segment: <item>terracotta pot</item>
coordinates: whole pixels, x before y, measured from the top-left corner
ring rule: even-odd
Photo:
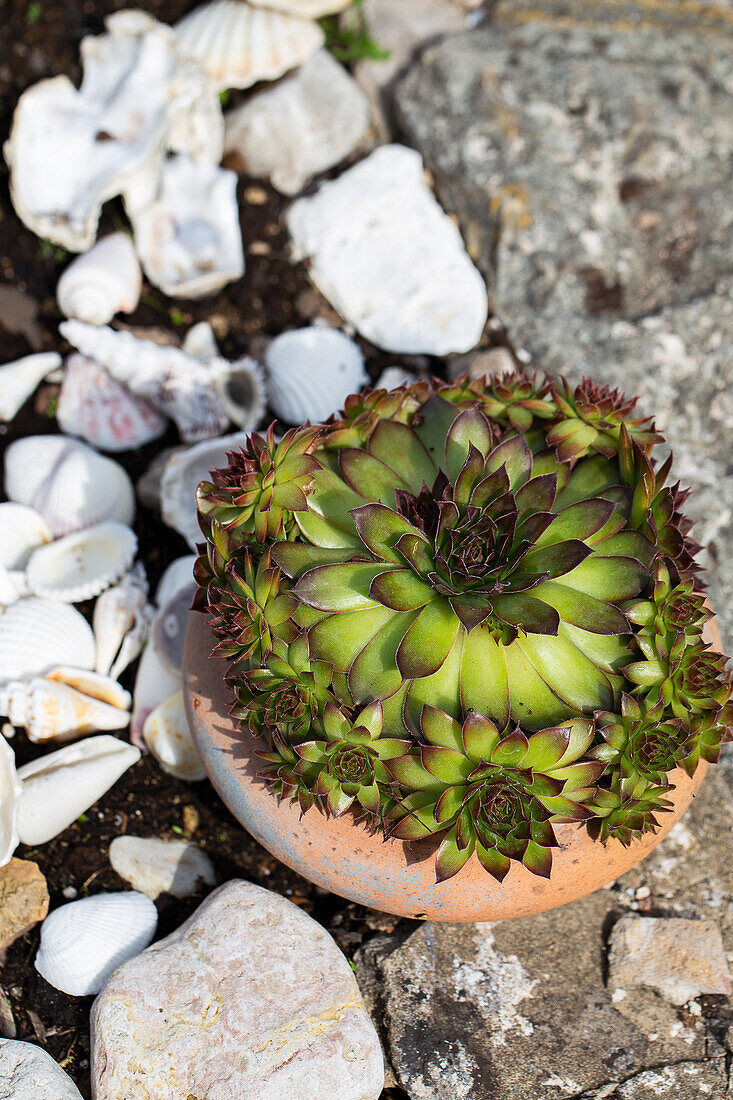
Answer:
[[[255,778],[262,765],[252,751],[258,742],[242,735],[229,715],[232,698],[224,682],[226,661],[209,657],[214,641],[204,615],[192,612],[187,632],[184,656],[184,687],[190,724],[207,772],[220,797],[251,835],[283,863],[322,888],[369,907],[406,917],[451,921],[499,920],[543,911],[577,899],[617,879],[652,851],[682,816],[701,785],[708,766],[702,761],[691,781],[680,768],[674,775],[673,811],[660,816],[661,828],[626,848],[614,840],[604,846],[590,838],[584,826],[564,825],[555,827],[560,847],[554,851],[551,880],[539,878],[514,862],[502,885],[489,876],[473,858],[456,877],[436,885],[431,841],[406,843],[371,835],[348,815],[331,820],[314,808],[301,818],[299,810],[283,801],[280,805],[264,783]],[[721,641],[714,623],[706,636],[719,650]]]

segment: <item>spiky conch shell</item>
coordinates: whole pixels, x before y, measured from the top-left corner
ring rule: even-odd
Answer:
[[[343,412],[318,429],[292,430],[279,445],[259,437],[199,487],[199,516],[206,543],[196,568],[199,609],[213,612],[231,664],[229,678],[243,730],[265,738],[263,776],[279,796],[338,815],[357,806],[367,825],[403,839],[443,833],[437,867],[439,879],[457,873],[475,850],[486,870],[501,881],[513,859],[535,874],[550,875],[554,824],[595,820],[601,837],[628,842],[657,827],[677,761],[692,771],[701,757],[712,760],[729,733],[731,684],[722,660],[709,659],[699,639],[706,615],[696,587],[695,551],[678,488],[666,489],[669,464],[658,467],[651,454],[660,437],[648,419],[631,417],[635,402],[588,381],[576,387],[517,376],[442,384],[439,380],[350,396]],[[647,756],[662,759],[653,742],[659,722],[665,769],[634,771],[633,752],[598,752],[626,694],[646,714]],[[670,618],[664,601],[679,597],[682,629],[648,626]],[[267,583],[254,581],[267,554]],[[287,615],[268,611],[273,596]],[[240,585],[245,556],[248,587]],[[370,710],[379,706],[378,733]]]

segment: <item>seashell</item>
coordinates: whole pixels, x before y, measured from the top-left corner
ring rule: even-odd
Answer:
[[[230,364],[217,378],[216,387],[223,409],[233,423],[245,430],[252,430],[259,424],[265,414],[267,403],[267,388],[264,374],[255,360],[250,357],[245,357]]]
[[[18,815],[18,831],[21,842],[30,845],[44,844],[59,834],[92,806],[140,757],[139,749],[108,734],[101,734],[63,747],[21,767],[18,774],[23,786]]]
[[[194,550],[202,538],[197,519],[196,489],[200,482],[209,478],[211,470],[225,466],[228,452],[243,446],[247,438],[247,433],[241,432],[205,441],[183,451],[177,451],[170,457],[165,465],[160,485],[160,502],[162,518],[167,525],[180,533]]]
[[[14,752],[4,736],[0,733],[0,867],[8,864],[19,842],[17,824],[18,808],[22,792],[22,785],[17,775]]]
[[[183,662],[183,653],[185,634],[192,603],[196,589],[195,583],[191,581],[175,593],[155,617],[151,629],[151,640],[158,653],[170,668],[180,672]]]
[[[154,709],[148,716],[143,727],[143,737],[147,746],[164,771],[179,779],[194,781],[206,778],[206,773],[192,738],[183,700],[183,692],[179,690],[173,695]]]
[[[12,420],[46,375],[60,365],[63,360],[57,352],[34,354],[0,366],[0,421]]]
[[[409,385],[417,381],[417,375],[397,365],[385,368],[377,380],[374,384],[374,389],[380,389],[391,390],[399,387],[403,385]]]
[[[62,431],[67,434],[80,437],[100,449],[114,452],[131,450],[143,446],[164,434],[168,422],[149,403],[131,393],[91,359],[76,353],[68,358],[57,408],[56,417]]]
[[[41,514],[54,536],[59,536],[109,520],[131,525],[135,512],[134,488],[124,469],[114,460],[102,456],[83,443],[56,435],[26,437],[13,442],[5,451],[5,492],[10,500],[33,507]]]
[[[273,80],[302,63],[324,44],[324,36],[319,24],[278,11],[252,6],[239,0],[211,0],[186,16],[174,27],[181,54],[194,58],[206,72],[217,90],[232,88],[247,88],[261,80]]]
[[[97,649],[96,670],[100,673],[107,673],[115,679],[138,656],[148,632],[153,613],[152,607],[147,603],[148,585],[142,563],[138,563],[118,584],[101,594],[94,605],[93,626]]]
[[[200,360],[212,359],[218,357],[219,353],[215,336],[211,325],[206,321],[202,321],[189,328],[181,346],[185,352]]]
[[[118,580],[130,566],[137,550],[137,537],[129,527],[111,520],[65,536],[33,552],[26,570],[29,586],[35,595],[68,603],[77,603],[94,597]]]
[[[286,13],[304,19],[319,19],[324,16],[342,11],[348,7],[352,0],[248,0],[252,5]]]
[[[22,597],[14,580],[14,576],[4,565],[0,564],[0,611],[5,608],[17,602]],[[25,576],[21,572],[20,576]]]
[[[133,694],[133,708],[130,729],[132,743],[142,748],[147,747],[143,738],[144,725],[150,714],[162,703],[181,688],[182,675],[180,669],[173,668],[168,661],[166,655],[160,653],[154,642],[150,641],[142,653],[138,667]]]
[[[25,728],[30,740],[36,743],[51,741],[65,742],[101,730],[118,730],[128,726],[130,719],[129,712],[89,696],[64,683],[45,678],[36,678],[29,680],[12,681],[0,687],[0,711],[13,725]]]
[[[242,277],[245,267],[236,193],[237,175],[212,164],[198,162],[179,154],[168,159],[163,168],[159,190],[154,200],[143,206],[137,206],[127,199],[126,209],[133,225],[136,247],[148,279],[171,297],[198,298],[215,293],[228,283]]]
[[[131,695],[112,677],[93,670],[80,669],[66,665],[57,665],[47,671],[43,678],[47,681],[65,684],[86,696],[120,710],[127,711],[131,705]],[[127,725],[126,720],[122,725]]]
[[[77,668],[92,669],[95,663],[95,645],[93,633],[83,616],[74,608],[59,602],[30,597],[17,602],[0,616],[0,683],[43,673],[55,665],[67,663]]]
[[[84,354],[96,360],[111,375],[133,392],[147,400],[176,423],[182,439],[191,442],[222,434],[228,424],[228,417],[222,406],[215,384],[217,377],[225,372],[229,365],[222,359],[201,361],[177,347],[161,346],[147,340],[140,340],[128,332],[115,331],[108,327],[89,326],[77,321],[66,321],[59,326],[59,332]]]
[[[197,558],[196,553],[175,559],[165,570],[158,584],[155,594],[155,601],[158,607],[164,607],[182,588],[186,588],[192,583],[193,567]]]
[[[9,570],[23,570],[33,550],[50,541],[52,536],[43,517],[31,507],[13,502],[0,503],[0,563]]]
[[[124,962],[143,951],[151,943],[157,928],[157,910],[152,900],[136,890],[92,896],[74,901],[55,910],[43,922],[39,949],[35,961],[35,968],[50,985],[71,996],[85,996],[98,993],[114,970]]]
[[[139,301],[142,283],[140,266],[130,237],[118,231],[100,240],[86,253],[72,261],[59,279],[56,295],[59,308],[65,316],[78,319],[91,324],[107,324],[118,312],[129,313],[134,311]]]
[[[368,380],[360,347],[342,332],[323,326],[313,326],[283,333],[272,340],[267,350],[265,360],[267,368],[271,408],[278,417],[291,424],[300,424],[307,420],[317,424],[342,407],[347,396],[359,390]]]
[[[214,868],[206,853],[186,840],[166,840],[155,837],[146,838],[125,835],[114,838],[109,849],[110,863],[118,875],[130,883],[132,887],[154,900],[163,892],[175,897],[184,898],[196,893],[202,885],[214,886],[216,882]]]

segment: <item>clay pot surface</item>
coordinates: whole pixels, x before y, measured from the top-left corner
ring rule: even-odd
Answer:
[[[278,859],[318,886],[358,903],[399,916],[459,922],[505,919],[545,911],[579,898],[615,880],[646,857],[681,818],[702,784],[708,765],[701,761],[692,780],[679,768],[672,777],[675,787],[669,797],[675,809],[660,816],[660,829],[625,848],[615,839],[604,845],[592,839],[583,825],[560,825],[555,828],[560,847],[554,850],[551,879],[539,878],[514,861],[502,884],[497,883],[473,857],[454,878],[436,885],[432,853],[437,845],[434,840],[407,843],[371,835],[349,815],[329,819],[315,807],[302,817],[299,809],[284,801],[279,803],[262,780],[255,778],[263,763],[253,753],[259,742],[240,732],[229,712],[233,700],[224,680],[226,661],[209,657],[215,641],[204,615],[192,611],[187,630],[184,655],[184,694],[193,736],[215,790],[246,830]],[[707,625],[705,638],[720,650],[720,638],[714,622]]]

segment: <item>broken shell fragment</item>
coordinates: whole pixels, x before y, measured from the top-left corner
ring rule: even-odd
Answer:
[[[129,724],[130,715],[128,710],[93,697],[58,679],[36,677],[29,680],[12,681],[0,687],[0,713],[14,725],[25,728],[30,740],[36,743],[51,741],[65,742],[101,730],[121,730]],[[130,699],[126,692],[120,695],[127,696],[128,706]]]
[[[49,542],[52,536],[43,517],[31,507],[13,502],[2,502],[0,506],[0,564],[11,570],[24,570],[31,554],[36,548]]]
[[[178,691],[150,713],[145,722],[143,730],[143,737],[151,753],[166,772],[177,778],[190,781],[202,780],[207,776],[192,737],[185,710],[182,691]]]
[[[69,534],[33,552],[27,566],[26,574],[31,591],[37,596],[69,603],[78,603],[96,596],[118,580],[130,566],[137,550],[137,539],[133,531],[125,525],[110,521]]]
[[[266,361],[271,408],[276,415],[288,423],[301,424],[306,420],[319,423],[341,408],[347,396],[359,390],[368,380],[360,347],[342,332],[321,325],[284,332],[273,339],[266,352]]]
[[[12,420],[26,401],[31,396],[45,376],[60,365],[63,360],[57,352],[34,354],[0,366],[0,421]]]
[[[214,332],[208,321],[202,321],[189,328],[182,343],[182,347],[185,352],[202,361],[218,357],[219,353]]]
[[[225,465],[227,453],[244,445],[248,433],[242,432],[202,442],[188,449],[177,451],[170,457],[165,465],[160,485],[160,498],[161,514],[164,522],[183,536],[193,550],[201,540],[201,534],[197,518],[196,490],[199,483],[209,478],[211,471]]]
[[[267,401],[267,389],[264,374],[254,359],[246,357],[237,361],[227,364],[217,376],[216,385],[221,404],[229,419],[240,428],[251,431],[259,424],[265,414]]]
[[[21,842],[31,845],[43,844],[51,840],[71,824],[103,795],[140,756],[139,749],[108,734],[100,734],[66,746],[20,767],[18,774],[23,786],[18,815],[18,831]]]
[[[58,423],[64,433],[79,437],[101,450],[116,452],[131,450],[143,446],[164,434],[168,422],[149,403],[131,393],[91,359],[77,353],[68,357],[56,413]]]
[[[0,615],[0,683],[45,673],[49,668],[64,663],[83,669],[93,669],[95,662],[95,645],[93,633],[83,616],[73,607],[56,601],[31,597],[20,600]]]
[[[73,260],[63,273],[57,286],[57,300],[60,310],[66,317],[75,318],[91,324],[107,324],[118,312],[129,313],[134,311],[139,301],[141,289],[141,271],[133,243],[128,235],[117,231],[97,242],[91,250]]]
[[[116,679],[138,655],[147,636],[153,613],[153,607],[147,603],[148,585],[142,563],[138,563],[117,585],[108,589],[100,595],[95,604],[93,616],[93,626],[97,650],[96,671]]]
[[[17,774],[14,753],[4,736],[0,732],[0,866],[4,866],[10,861],[19,842],[17,819],[22,786]]]

